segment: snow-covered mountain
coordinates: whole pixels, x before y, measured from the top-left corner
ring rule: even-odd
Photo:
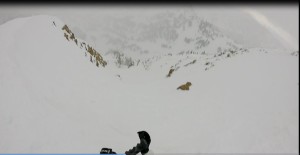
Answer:
[[[299,77],[299,52],[291,51],[279,51],[268,49],[245,49],[224,36],[212,25],[202,20],[197,20],[191,24],[187,21],[173,23],[178,17],[182,21],[186,16],[167,17],[170,21],[162,17],[154,20],[163,20],[166,25],[147,25],[131,32],[135,35],[114,36],[122,41],[128,36],[126,47],[132,43],[144,50],[159,50],[156,54],[142,54],[142,58],[132,58],[133,54],[126,56],[119,55],[121,61],[135,62],[133,67],[115,67],[115,58],[110,56],[106,47],[97,44],[97,48],[82,40],[57,17],[43,15],[12,20],[0,26],[0,153],[98,153],[102,147],[110,147],[119,154],[133,147],[138,142],[137,131],[142,130],[148,131],[153,139],[149,149],[156,153],[298,153]],[[177,90],[177,87],[191,81],[190,91]],[[118,56],[118,50],[110,52]],[[120,30],[127,28],[120,24]],[[167,77],[171,69],[175,70]],[[147,29],[155,29],[146,33]],[[121,45],[117,42],[113,42],[117,46]]]
[[[193,11],[182,10],[177,12],[165,12],[157,13],[153,15],[144,17],[133,16],[125,17],[107,17],[105,20],[105,24],[94,32],[95,34],[99,34],[99,36],[94,38],[94,42],[97,42],[98,47],[105,49],[107,57],[112,57],[108,63],[115,64],[119,67],[123,66],[128,67],[137,66],[142,63],[145,69],[149,69],[153,63],[153,58],[158,60],[165,56],[176,55],[181,55],[184,53],[203,54],[208,55],[217,55],[231,51],[235,53],[239,51],[246,51],[243,47],[221,33],[218,28],[204,19],[197,16]]]

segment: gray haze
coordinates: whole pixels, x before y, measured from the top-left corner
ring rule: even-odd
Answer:
[[[277,5],[272,6],[252,6],[248,7],[244,6],[212,6],[214,5],[206,6],[195,5],[187,6],[167,6],[131,6],[127,5],[123,6],[120,5],[116,6],[111,5],[102,6],[98,5],[94,6],[90,5],[80,6],[52,5],[36,6],[14,6],[6,5],[0,6],[0,25],[15,18],[43,14],[56,16],[71,27],[74,32],[83,39],[92,42],[97,49],[97,41],[100,35],[101,28],[109,22],[114,21],[113,23],[127,23],[127,20],[133,18],[140,20],[144,20],[148,17],[160,12],[178,12],[186,10],[190,13],[197,14],[218,27],[224,34],[228,36],[236,42],[245,46],[246,47],[257,47],[283,49],[294,50],[299,50],[299,8],[298,4],[281,6]]]

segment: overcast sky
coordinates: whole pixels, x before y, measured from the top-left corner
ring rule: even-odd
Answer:
[[[96,27],[103,22],[104,17],[111,16],[117,16],[132,15],[142,17],[161,11],[184,9],[189,9],[194,11],[198,14],[219,27],[221,27],[223,32],[231,37],[236,41],[243,44],[247,47],[283,48],[294,50],[299,50],[299,4],[292,4],[280,6],[280,5],[245,6],[237,5],[232,6],[228,5],[224,6],[218,5],[211,5],[199,6],[201,4],[186,6],[173,5],[175,6],[153,5],[149,6],[143,5],[136,5],[132,6],[128,5],[123,6],[121,5],[116,6],[110,5],[101,6],[99,3],[95,5],[86,5],[82,6],[76,5],[72,6],[60,5],[41,5],[27,6],[4,5],[0,6],[0,24],[15,18],[41,14],[53,15],[58,17],[65,22],[78,28],[87,34],[89,30]]]

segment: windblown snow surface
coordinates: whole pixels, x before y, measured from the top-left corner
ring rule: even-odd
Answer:
[[[150,133],[152,140],[150,148],[153,153],[296,153],[300,150],[298,146],[299,112],[299,57],[283,51],[253,49],[230,58],[220,60],[215,62],[215,66],[208,70],[204,70],[205,59],[197,59],[197,63],[181,68],[173,73],[170,78],[166,78],[169,68],[163,68],[163,64],[177,61],[178,56],[168,57],[158,60],[148,71],[139,67],[119,68],[109,65],[105,67],[97,67],[89,61],[84,52],[73,42],[65,40],[61,27],[65,24],[56,17],[41,15],[32,17],[15,19],[0,26],[0,153],[98,153],[102,147],[109,147],[118,153],[122,153],[136,145],[139,141],[136,131],[145,130]],[[176,88],[189,80],[192,84],[189,91],[176,90]],[[56,26],[52,25],[55,20]]]

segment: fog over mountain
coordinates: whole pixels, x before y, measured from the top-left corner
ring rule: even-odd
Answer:
[[[261,6],[252,5],[248,7],[235,5],[231,6],[211,5],[199,5],[170,6],[156,5],[147,6],[143,5],[124,6],[120,5],[115,6],[111,5],[97,6],[88,5],[82,6],[47,5],[41,6],[1,6],[0,13],[1,13],[0,24],[17,17],[24,17],[32,15],[44,14],[56,16],[60,18],[66,23],[70,25],[74,32],[82,38],[88,40],[97,48],[103,43],[103,39],[102,32],[107,30],[106,28],[110,26],[116,26],[111,32],[119,32],[123,31],[125,27],[134,29],[131,24],[143,23],[146,24],[154,20],[157,14],[166,13],[185,13],[199,17],[213,24],[225,34],[238,43],[246,47],[251,48],[256,47],[281,49],[298,50],[299,35],[299,9],[298,5],[289,5],[281,6],[277,5]],[[124,32],[123,36],[128,34]]]
[[[98,154],[101,148],[108,147],[121,154],[135,146],[140,140],[136,132],[145,130],[152,136],[148,155],[172,153],[188,154],[221,153],[276,153],[297,154],[299,150],[299,42],[298,6],[272,6],[268,7],[250,6],[175,6],[90,6],[54,6],[8,6],[2,5],[0,11],[0,153],[85,153]]]

